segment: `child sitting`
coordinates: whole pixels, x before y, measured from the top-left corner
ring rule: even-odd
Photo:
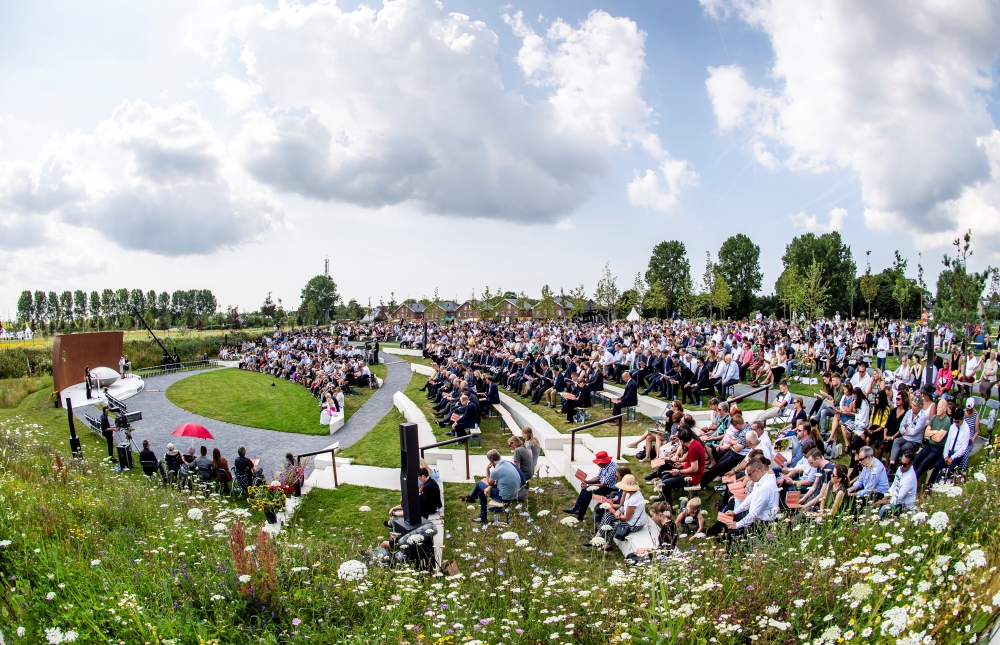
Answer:
[[[679,515],[676,520],[677,531],[682,537],[690,535],[690,539],[694,539],[695,535],[705,533],[705,512],[701,507],[701,499],[698,497],[694,497],[687,501],[683,511]],[[694,532],[695,524],[697,524],[697,530]]]

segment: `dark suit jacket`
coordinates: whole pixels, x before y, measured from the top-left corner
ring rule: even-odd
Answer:
[[[588,389],[592,392],[602,391],[604,388],[604,373],[600,370],[594,370],[594,373],[591,379],[587,383]]]
[[[491,383],[487,389],[485,393],[485,402],[492,405],[500,403],[500,398],[498,388],[495,383]]]
[[[638,401],[637,396],[637,381],[634,379],[630,379],[625,385],[623,394],[620,401],[621,405],[624,407],[636,406]]]
[[[421,516],[426,518],[438,511],[441,507],[441,491],[439,486],[433,478],[428,478],[427,482],[423,484],[419,496],[420,508]]]

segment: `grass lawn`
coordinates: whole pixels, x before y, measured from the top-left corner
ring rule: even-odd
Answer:
[[[417,356],[401,355],[391,355],[400,360],[405,360],[406,362],[420,364],[429,367],[433,367],[434,363],[429,359]]]
[[[394,406],[367,434],[354,444],[337,453],[341,456],[353,459],[353,463],[363,465],[396,468],[400,467],[399,438],[398,425],[407,421],[404,417]]]
[[[388,535],[388,529],[381,524],[387,517],[388,509],[400,502],[400,491],[343,484],[337,490],[331,490],[315,488],[301,498],[301,502],[288,528],[292,535],[304,533],[308,536],[316,536],[325,541],[339,541],[359,551],[376,545]],[[367,506],[372,510],[368,512],[358,511],[361,506]],[[398,461],[398,448],[396,452]]]
[[[166,396],[175,405],[206,417],[237,424],[286,432],[319,435],[328,434],[328,428],[319,424],[319,403],[305,387],[265,374],[234,369],[224,369],[202,373],[176,382],[167,389]],[[345,397],[345,421],[376,392],[368,388],[357,388],[355,395]],[[374,373],[384,379],[388,370],[381,365],[373,368]]]
[[[180,380],[166,390],[166,397],[177,406],[203,416],[218,420],[252,427],[305,434],[324,435],[329,433],[328,428],[319,424],[319,405],[306,388],[282,379],[259,373],[235,369],[224,369],[206,372]]]

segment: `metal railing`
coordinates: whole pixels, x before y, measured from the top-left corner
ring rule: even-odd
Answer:
[[[330,447],[322,450],[306,453],[296,455],[296,464],[301,466],[301,459],[304,457],[311,457],[327,453],[331,453],[331,458],[334,478],[335,488],[339,487],[339,483],[336,466],[336,457],[335,453],[338,448],[339,450],[339,442]]]
[[[131,370],[131,373],[144,379],[159,375],[208,367],[216,367],[223,366],[220,360],[213,359],[204,360],[175,363],[170,363],[162,365]]]
[[[726,403],[731,404],[738,403],[750,397],[763,391],[764,393],[764,410],[768,409],[768,405],[769,391],[771,387],[770,385],[765,385],[753,389],[745,393],[726,400]]]
[[[626,415],[622,414],[618,414],[608,418],[597,421],[584,424],[575,428],[570,429],[571,439],[571,462],[575,462],[575,437],[577,432],[607,423],[617,423],[617,452],[616,459],[621,459],[622,425],[622,418]]]
[[[421,459],[423,459],[427,449],[448,445],[460,442],[464,442],[465,453],[466,479],[471,479],[469,451],[469,442],[471,438],[471,435],[467,435],[420,447],[420,451]]]

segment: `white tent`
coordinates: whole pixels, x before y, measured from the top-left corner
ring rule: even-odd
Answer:
[[[633,307],[631,311],[626,318],[626,320],[633,322],[641,320],[641,317],[634,307]]]

